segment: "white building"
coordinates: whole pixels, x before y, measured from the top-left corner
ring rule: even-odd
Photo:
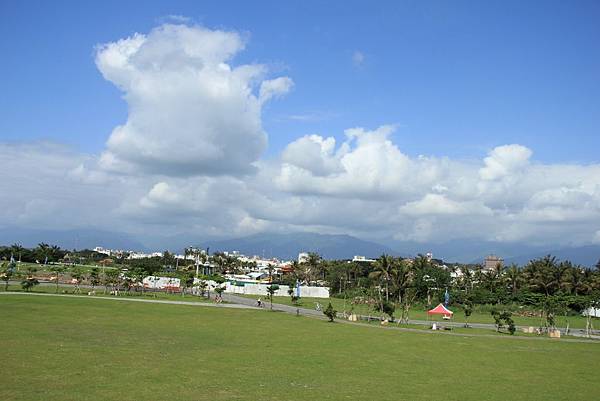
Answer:
[[[370,259],[360,255],[355,255],[352,260],[354,262],[372,263],[376,261],[375,259]]]

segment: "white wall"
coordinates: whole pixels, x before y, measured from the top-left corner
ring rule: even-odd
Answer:
[[[143,285],[149,288],[163,289],[168,286],[173,287],[180,287],[180,279],[176,278],[163,277],[153,276],[148,276],[143,279]]]
[[[587,309],[583,312],[583,316],[587,316],[590,315],[594,317],[600,317],[600,308],[594,308],[592,307]]]
[[[247,283],[243,286],[236,286],[228,282],[226,284],[226,293],[233,293],[249,295],[262,295],[266,296],[268,284],[249,284]],[[300,286],[300,297],[329,298],[329,289],[326,287],[318,287]],[[288,291],[289,286],[283,285],[279,285],[279,289],[275,292],[274,296],[289,296]]]
[[[251,295],[259,295],[266,296],[268,284],[259,284],[247,283],[243,286],[236,286],[229,282],[222,283],[225,287],[225,293]],[[300,286],[300,297],[323,298],[329,298],[329,288],[325,287]],[[288,291],[289,286],[283,285],[279,285],[279,289],[275,292],[275,296],[289,296]],[[214,287],[218,285],[215,281],[208,281],[212,293]],[[194,279],[194,285],[198,285],[199,279]]]

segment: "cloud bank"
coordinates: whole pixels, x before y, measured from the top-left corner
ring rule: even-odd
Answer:
[[[208,29],[196,26],[166,24],[152,30],[148,35],[139,34],[99,46],[96,55],[96,63],[103,76],[121,90],[128,106],[129,113],[127,121],[114,129],[100,158],[100,164],[105,170],[128,173],[140,172],[175,176],[245,174],[253,171],[253,163],[259,159],[267,145],[267,136],[261,125],[261,108],[268,101],[289,91],[293,84],[289,77],[281,77],[270,80],[263,79],[267,68],[259,64],[232,66],[231,62],[235,55],[244,49],[244,40],[238,33]]]

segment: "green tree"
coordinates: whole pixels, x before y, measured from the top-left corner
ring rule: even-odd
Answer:
[[[14,274],[15,272],[15,267],[16,269],[15,263],[11,261],[12,262],[5,263],[3,264],[1,269],[0,270],[0,277],[5,283],[5,291],[8,291],[8,285],[10,280]]]
[[[297,295],[296,294],[295,289],[293,285],[289,285],[288,288],[288,295],[290,296],[292,304],[295,305],[297,305],[298,301],[299,300]]]
[[[497,330],[497,332],[500,332],[502,328],[506,325],[510,334],[512,335],[516,332],[516,327],[512,318],[512,315],[510,311],[499,311],[495,309],[490,313],[494,319]]]
[[[71,276],[75,281],[75,292],[80,293],[81,293],[80,284],[83,280],[84,276],[83,271],[80,267],[74,267],[71,271]]]
[[[528,285],[532,290],[541,292],[547,295],[551,295],[554,291],[556,282],[557,270],[558,271],[556,258],[549,255],[542,258],[530,261],[523,271],[524,276],[527,281]]]
[[[279,286],[275,284],[272,284],[267,287],[267,293],[270,303],[270,309],[273,310],[273,297],[275,293],[279,288]]]
[[[504,278],[510,290],[514,299],[518,291],[523,280],[521,272],[517,265],[513,263],[508,268],[505,273]]]
[[[208,284],[205,279],[200,279],[199,284],[198,282],[198,287],[200,291],[201,296],[205,296],[207,290]]]
[[[24,290],[28,292],[35,286],[39,284],[39,282],[34,276],[34,275],[37,270],[37,268],[33,266],[29,266],[26,271],[26,273],[25,278],[21,281],[21,285]]]
[[[393,302],[383,301],[383,305],[381,306],[381,310],[390,317],[390,321],[393,322],[394,320],[394,315],[396,307],[394,303]]]
[[[55,293],[58,293],[59,284],[60,276],[65,271],[65,267],[61,265],[51,265],[49,269],[51,272],[55,274],[54,280],[56,285],[55,289]]]
[[[391,277],[395,290],[398,294],[398,304],[402,304],[405,293],[408,287],[412,284],[414,277],[414,272],[411,264],[405,260],[399,259],[394,265],[392,272],[392,277]]]
[[[19,263],[21,262],[23,251],[25,251],[25,249],[22,245],[18,243],[13,243],[15,244],[11,245],[11,251],[14,255],[14,256],[19,258],[17,259]]]
[[[193,286],[194,282],[194,277],[193,273],[189,272],[184,272],[184,273],[180,275],[180,279],[182,290],[182,297],[184,297],[187,288],[191,288]]]
[[[104,272],[103,279],[103,283],[105,287],[105,294],[109,287],[112,287],[112,291],[116,291],[116,288],[118,284],[119,276],[120,272],[116,269],[108,269]]]
[[[321,256],[317,253],[313,252],[309,252],[305,260],[301,263],[299,267],[300,267],[302,271],[302,275],[307,283],[308,284],[315,280],[315,278],[318,274],[322,260]]]
[[[43,243],[39,243],[37,247],[34,252],[35,252],[35,256],[37,260],[44,263],[45,265],[48,261],[48,258],[50,254],[50,247],[48,244],[41,242]]]
[[[222,294],[225,290],[225,287],[220,285],[217,285],[214,290],[217,295],[217,302],[220,302],[222,299]]]
[[[88,279],[90,284],[92,287],[92,291],[94,291],[95,286],[99,285],[100,283],[100,277],[99,270],[97,267],[93,267],[88,275]]]
[[[375,263],[375,269],[369,276],[373,279],[378,281],[381,287],[383,286],[385,293],[385,301],[389,303],[389,285],[392,277],[392,273],[394,269],[395,262],[393,257],[389,255],[382,254]]]
[[[473,308],[473,306],[471,302],[468,301],[464,304],[463,309],[465,317],[465,323],[464,327],[468,328],[469,326],[468,321],[470,316],[471,316]]]
[[[330,322],[334,322],[337,312],[333,307],[331,303],[330,301],[327,307],[323,312],[324,315],[328,317],[329,321]]]

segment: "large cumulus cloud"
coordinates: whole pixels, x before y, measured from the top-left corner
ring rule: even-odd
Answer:
[[[245,47],[244,39],[237,32],[216,30],[195,26],[165,24],[156,28],[146,35],[140,34],[99,46],[97,50],[96,63],[103,76],[122,90],[129,109],[128,121],[114,129],[108,140],[106,151],[102,154],[100,162],[103,168],[111,171],[154,173],[174,176],[240,174],[251,172],[253,164],[266,148],[267,138],[261,123],[261,108],[266,101],[288,91],[293,83],[287,76],[265,81],[266,66],[256,64],[232,66],[232,58]]]

